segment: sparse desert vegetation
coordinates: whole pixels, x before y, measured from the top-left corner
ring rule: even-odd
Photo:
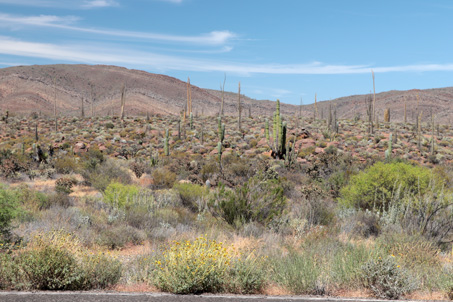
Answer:
[[[419,124],[382,122],[370,133],[368,119],[340,119],[325,113],[326,118],[280,115],[272,124],[272,116],[242,116],[240,132],[237,126],[238,117],[193,115],[190,119],[176,116],[124,117],[75,117],[15,116],[10,112],[7,122],[1,120],[0,154],[2,185],[0,189],[0,289],[92,289],[133,287],[145,284],[151,289],[184,294],[207,292],[328,295],[333,296],[372,296],[391,299],[406,298],[453,299],[453,127],[441,124],[433,130],[430,122]]]

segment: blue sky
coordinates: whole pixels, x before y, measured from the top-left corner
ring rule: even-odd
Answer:
[[[226,91],[237,91],[237,83],[241,81],[241,92],[256,99],[280,100],[286,103],[299,104],[301,96],[305,104],[313,103],[315,92],[321,101],[349,95],[369,93],[372,88],[371,68],[376,74],[376,91],[419,89],[453,86],[453,2],[448,0],[351,1],[257,0],[74,0],[0,0],[0,67],[37,64],[78,63],[115,65],[173,76],[185,81],[189,75],[193,84],[204,88],[219,89],[226,73]]]

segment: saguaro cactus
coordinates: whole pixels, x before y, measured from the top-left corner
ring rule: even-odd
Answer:
[[[167,128],[166,130],[164,144],[164,152],[165,156],[169,156],[169,131]]]

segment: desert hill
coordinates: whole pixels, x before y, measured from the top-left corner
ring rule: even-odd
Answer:
[[[19,66],[0,69],[0,107],[2,111],[8,110],[15,114],[28,114],[35,112],[49,115],[53,115],[55,99],[58,113],[65,115],[80,115],[83,101],[85,115],[90,116],[92,112],[96,115],[119,114],[122,85],[126,85],[126,106],[125,111],[127,115],[142,115],[149,114],[178,115],[185,107],[187,96],[187,83],[172,77],[114,66],[96,65],[35,65],[33,66]],[[432,111],[438,123],[449,123],[453,117],[453,87],[422,90],[394,91],[383,92],[376,95],[376,113],[382,121],[384,109],[391,108],[391,121],[402,121],[404,114],[404,97],[406,100],[407,116],[408,122],[414,121],[418,104],[425,117]],[[351,118],[358,116],[365,120],[367,95],[355,95],[317,103],[319,117],[326,117],[330,104],[336,109],[339,118]],[[195,114],[214,115],[220,111],[221,92],[217,90],[205,89],[192,85],[193,110]],[[275,102],[267,100],[255,100],[242,95],[241,99],[244,107],[243,114],[248,115],[250,107],[252,115],[271,115],[275,109]],[[225,91],[225,115],[237,115],[237,93]],[[281,110],[284,115],[299,114],[298,106],[282,103]],[[314,104],[302,106],[302,115],[313,116]]]

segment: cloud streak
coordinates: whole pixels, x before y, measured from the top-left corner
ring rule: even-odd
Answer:
[[[40,7],[62,8],[75,9],[90,9],[112,7],[119,6],[118,2],[111,0],[86,0],[82,1],[72,0],[14,0],[0,0],[0,4],[3,4],[19,6]]]
[[[453,71],[453,64],[421,64],[394,66],[348,65],[338,65],[316,62],[305,64],[244,64],[240,62],[227,62],[189,58],[125,49],[118,46],[110,46],[79,44],[58,45],[54,44],[23,41],[0,35],[0,54],[76,63],[125,65],[126,66],[143,68],[147,67],[162,70],[196,71],[205,72],[225,72],[239,74],[310,75],[360,74],[369,73],[371,68],[376,73],[401,72],[421,72],[444,71]]]
[[[8,14],[0,14],[0,25],[5,27],[24,26],[36,26],[52,28],[109,36],[141,39],[164,42],[181,43],[216,46],[225,44],[237,36],[237,35],[229,31],[213,31],[208,33],[195,36],[191,36],[171,35],[155,33],[99,29],[81,27],[69,25],[79,20],[79,18],[74,16],[62,17],[48,15],[30,16],[19,16]],[[103,0],[98,0],[94,1],[90,1],[90,3],[96,2],[100,5],[101,2],[107,2]]]

